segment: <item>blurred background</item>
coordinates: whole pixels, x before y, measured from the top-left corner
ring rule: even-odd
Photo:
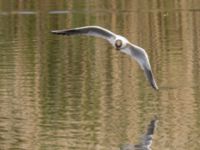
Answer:
[[[111,150],[117,150],[121,144],[130,143],[137,143],[142,134],[146,131],[147,126],[154,115],[158,116],[159,121],[152,146],[152,150],[199,150],[200,144],[200,0],[144,0],[65,0],[0,0],[0,150]],[[97,38],[82,36],[75,36],[71,37],[52,35],[51,30],[79,27],[88,25],[99,25],[126,37],[133,43],[142,47],[147,51],[157,83],[160,89],[156,91],[151,88],[138,64],[128,56],[116,51],[107,41]]]

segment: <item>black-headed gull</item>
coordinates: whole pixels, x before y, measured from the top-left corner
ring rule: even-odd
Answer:
[[[116,49],[131,56],[133,58],[138,62],[140,66],[144,71],[147,78],[151,85],[154,89],[158,90],[158,87],[155,80],[152,72],[151,67],[148,56],[144,49],[131,43],[124,37],[116,34],[104,28],[97,26],[83,26],[85,27],[81,27],[70,29],[58,30],[50,31],[54,34],[65,35],[69,36],[72,35],[77,35],[77,34],[81,35],[85,35],[99,37],[104,39],[111,43]]]

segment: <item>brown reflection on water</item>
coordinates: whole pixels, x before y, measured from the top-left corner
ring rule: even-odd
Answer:
[[[0,55],[0,149],[75,149],[117,149],[121,143],[136,143],[137,139],[143,132],[147,124],[154,114],[159,115],[159,123],[152,149],[172,149],[193,150],[199,148],[200,132],[199,124],[200,116],[199,92],[200,40],[200,10],[198,1],[149,1],[129,0],[121,1],[116,0],[108,1],[63,1],[47,1],[42,2],[36,1],[27,2],[23,1],[8,2],[2,1],[0,7],[0,44],[1,48]],[[62,37],[51,35],[49,30],[76,27],[86,25],[100,25],[125,36],[132,42],[146,49],[149,55],[152,68],[160,89],[157,93],[150,87],[137,63],[124,54],[118,52],[104,40],[90,37]]]

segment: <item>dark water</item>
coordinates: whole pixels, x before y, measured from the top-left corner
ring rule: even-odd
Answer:
[[[127,0],[123,1],[117,0],[106,1],[90,0],[29,1],[21,0],[11,1],[1,0],[0,5],[0,134],[0,150],[104,150],[119,149],[120,144],[129,143],[136,143],[145,130],[147,125],[154,115],[158,115],[159,121],[152,146],[152,150],[199,150],[200,144],[200,16],[200,2],[196,0],[143,1],[139,0]],[[98,25],[125,36],[132,42],[146,49],[160,90],[156,92],[150,87],[137,63],[133,61],[126,55],[117,52],[112,46],[102,39],[81,36],[67,37],[58,36],[50,34],[51,30],[76,27],[86,25]]]

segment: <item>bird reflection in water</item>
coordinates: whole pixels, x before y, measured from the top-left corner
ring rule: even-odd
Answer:
[[[157,125],[158,120],[156,116],[151,120],[151,121],[149,125],[148,126],[146,133],[142,138],[139,144],[133,145],[135,144],[129,144],[121,145],[123,146],[119,149],[121,150],[151,150],[150,146],[151,148],[151,146],[154,132]]]

